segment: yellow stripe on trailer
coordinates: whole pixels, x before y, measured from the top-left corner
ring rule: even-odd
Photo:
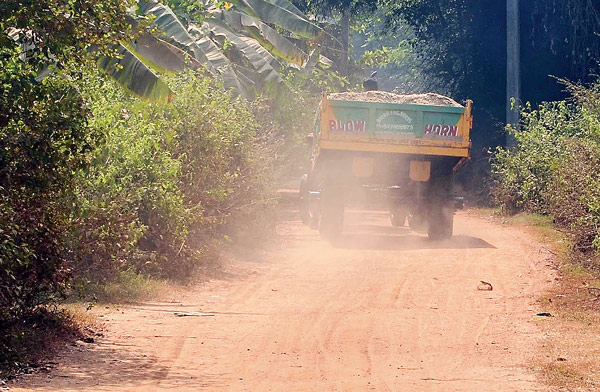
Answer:
[[[335,150],[350,151],[369,152],[390,153],[407,154],[422,155],[460,157],[466,158],[470,157],[470,145],[440,147],[440,146],[401,144],[391,144],[372,142],[348,141],[321,139],[319,142],[319,148],[323,150]]]

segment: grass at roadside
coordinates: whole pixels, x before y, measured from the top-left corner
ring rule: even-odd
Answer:
[[[555,228],[551,217],[539,214],[522,213],[509,216],[501,213],[500,209],[488,208],[477,208],[469,211],[479,216],[492,219],[497,222],[502,224],[524,228],[526,229],[538,239],[554,247],[553,252],[560,252],[561,258],[570,254],[571,250],[570,242],[566,236]]]
[[[123,303],[132,302],[140,300],[150,300],[160,296],[166,291],[169,284],[168,281],[153,278],[128,270],[119,272],[115,278],[105,284],[97,284],[90,282],[80,285],[81,289],[73,297],[77,300],[82,300],[86,302],[115,303]]]
[[[480,216],[491,219],[499,223],[520,228],[530,232],[537,240],[546,245],[549,256],[549,262],[557,269],[556,283],[551,290],[538,299],[539,303],[555,317],[540,318],[537,322],[544,333],[544,338],[540,345],[539,353],[535,359],[533,366],[547,384],[558,391],[583,391],[600,390],[600,346],[598,342],[600,338],[600,273],[585,266],[598,265],[588,256],[574,253],[571,243],[566,235],[555,228],[550,217],[534,214],[519,214],[512,216],[503,215],[493,209],[479,209],[471,211]]]

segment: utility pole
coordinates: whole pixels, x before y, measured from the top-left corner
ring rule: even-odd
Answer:
[[[515,100],[516,105],[520,105],[521,100],[520,57],[520,41],[519,0],[507,0],[507,64],[506,115],[506,123],[511,124],[514,128],[518,128],[520,121],[520,112],[518,107],[513,108],[511,104],[512,100]],[[513,147],[516,142],[512,136],[507,136],[507,147]]]

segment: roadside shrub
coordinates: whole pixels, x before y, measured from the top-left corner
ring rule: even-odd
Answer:
[[[528,107],[523,112],[522,131],[509,130],[517,141],[516,147],[510,150],[500,148],[494,153],[493,172],[495,179],[494,196],[506,213],[525,211],[551,215],[557,225],[565,229],[572,237],[577,251],[600,253],[600,181],[598,177],[600,170],[600,83],[586,87],[565,82],[573,97],[568,101],[542,104],[536,111]]]
[[[132,293],[114,286],[122,282],[133,287],[150,287],[145,277],[192,278],[194,269],[218,257],[216,245],[227,240],[255,245],[273,233],[275,221],[272,155],[275,143],[267,132],[258,135],[259,126],[247,102],[236,98],[209,79],[189,73],[172,77],[169,82],[177,94],[170,104],[151,104],[129,95],[90,67],[78,64],[78,69],[66,69],[64,74],[33,83],[35,73],[4,60],[0,52],[0,82],[3,86],[0,96],[0,329],[0,367],[17,359],[19,342],[27,339],[37,316],[47,310],[46,305],[63,296],[71,275],[76,277],[73,287],[85,293],[90,287],[104,285],[107,293]]]
[[[167,258],[177,254],[177,243],[181,245],[187,233],[187,226],[190,216],[183,204],[183,195],[178,186],[181,165],[166,148],[166,130],[149,120],[147,113],[150,104],[128,96],[111,81],[106,80],[97,73],[90,71],[80,79],[81,88],[86,92],[93,115],[89,125],[104,135],[105,143],[95,150],[89,166],[77,173],[76,198],[72,218],[71,246],[75,261],[74,266],[79,278],[93,279],[95,284],[108,282],[117,277],[118,272],[133,268],[139,272],[154,274],[166,273],[161,265]]]
[[[252,104],[252,109],[257,120],[259,130],[257,135],[261,144],[270,150],[275,162],[274,168],[278,177],[289,176],[299,176],[308,162],[309,147],[306,142],[306,136],[313,131],[314,125],[315,112],[321,95],[316,94],[310,95],[291,91],[288,95],[279,99],[264,97],[257,98]]]
[[[166,107],[164,112],[153,112],[153,122],[162,121],[164,127],[174,130],[174,140],[169,149],[182,165],[180,187],[185,197],[185,206],[193,211],[196,219],[191,226],[191,241],[197,245],[203,242],[203,238],[214,236],[214,231],[227,235],[238,241],[253,242],[263,239],[274,230],[275,217],[274,170],[272,158],[275,142],[269,135],[259,134],[259,124],[246,102],[211,86],[209,78],[198,78],[188,73],[171,81],[178,94],[172,106]]]
[[[522,112],[523,122],[521,131],[510,128],[506,129],[517,141],[516,147],[511,150],[499,147],[494,154],[492,162],[492,173],[494,178],[493,195],[497,203],[508,213],[523,211],[539,213],[548,213],[547,191],[552,179],[553,172],[562,154],[562,139],[576,132],[571,123],[574,114],[572,106],[564,102],[545,103],[535,110],[528,107]]]
[[[177,95],[170,104],[151,104],[125,94],[111,82],[96,74],[82,75],[80,82],[83,90],[88,92],[93,118],[89,124],[106,136],[105,144],[95,150],[91,166],[78,172],[76,208],[73,215],[72,243],[80,285],[95,286],[98,281],[107,283],[119,279],[123,272],[163,277],[189,278],[195,268],[218,255],[213,251],[215,243],[228,236],[237,241],[248,239],[255,241],[273,229],[274,219],[270,156],[268,147],[257,145],[255,120],[246,103],[213,86],[209,79],[195,76],[191,73],[173,77],[169,81]]]
[[[571,233],[576,248],[584,252],[591,251],[600,252],[600,176],[600,149],[598,145],[585,140],[574,139],[565,141],[565,146],[562,157],[554,173],[550,192],[548,192],[549,210],[557,224],[566,229]]]
[[[46,80],[43,84],[30,85],[19,83],[12,84],[15,80],[5,73],[4,85],[15,88],[2,95],[2,108],[10,116],[4,120],[0,137],[0,320],[10,320],[23,316],[61,291],[66,275],[63,237],[67,226],[68,212],[65,208],[71,195],[73,181],[72,172],[84,165],[88,153],[94,143],[95,134],[87,128],[83,102],[69,83],[58,78]],[[16,108],[14,115],[10,113],[13,105],[20,107],[18,114]]]
[[[85,166],[90,153],[100,136],[88,127],[85,103],[70,81],[59,77],[50,77],[40,83],[32,82],[35,73],[4,52],[0,52],[0,83],[3,87],[0,93],[0,332],[0,365],[15,358],[14,343],[16,338],[27,338],[27,329],[42,307],[62,295],[69,273],[67,262],[69,256],[65,242],[65,235],[68,231],[74,172]]]

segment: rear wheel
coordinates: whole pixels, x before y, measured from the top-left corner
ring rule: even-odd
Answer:
[[[428,236],[433,240],[442,240],[451,238],[453,233],[454,206],[452,202],[452,173],[439,172],[430,179],[428,194],[428,207],[427,212]]]
[[[451,239],[453,232],[453,226],[454,208],[450,203],[446,202],[447,203],[441,203],[430,207],[428,221],[428,235],[431,240],[440,240]]]
[[[302,223],[308,225],[310,222],[311,213],[310,215],[310,204],[309,195],[310,195],[308,186],[307,175],[303,175],[300,183],[299,192],[299,210]]]
[[[416,231],[424,231],[427,225],[427,218],[424,212],[424,209],[420,208],[408,214],[408,223],[411,230]]]
[[[300,217],[303,223],[307,225],[313,229],[317,229],[319,224],[319,220],[318,211],[315,211],[316,202],[310,200],[310,188],[308,182],[308,175],[303,175],[300,185],[299,196],[299,203]]]
[[[393,205],[390,209],[390,218],[392,226],[399,227],[403,227],[405,223],[407,216],[406,208],[400,205]]]
[[[332,239],[338,237],[343,232],[344,204],[344,197],[342,187],[329,186],[322,189],[320,202],[321,208],[319,228],[320,235],[325,239]]]

